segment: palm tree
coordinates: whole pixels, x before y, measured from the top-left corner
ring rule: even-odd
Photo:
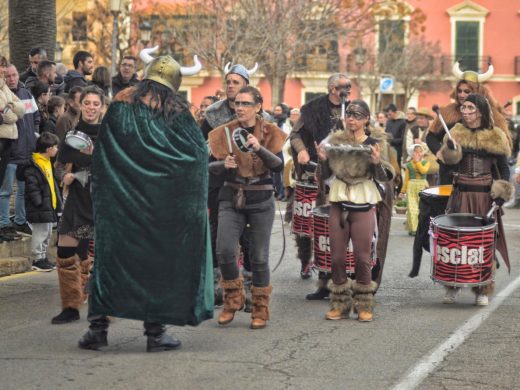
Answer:
[[[9,37],[10,59],[20,72],[28,66],[28,53],[31,48],[36,47],[41,47],[46,50],[49,58],[53,60],[56,41],[56,0],[9,0]]]

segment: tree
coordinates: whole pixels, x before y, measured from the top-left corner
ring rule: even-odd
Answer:
[[[9,48],[8,33],[9,32],[8,27],[8,19],[9,13],[7,12],[8,8],[8,0],[0,0],[0,10],[4,10],[0,14],[0,56],[7,56]]]
[[[9,37],[10,59],[13,64],[20,70],[27,66],[29,50],[34,47],[41,47],[45,49],[50,59],[54,59],[54,54],[56,39],[56,4],[55,0],[40,0],[36,1],[22,0],[9,0]]]

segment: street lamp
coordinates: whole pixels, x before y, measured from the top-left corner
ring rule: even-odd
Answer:
[[[361,94],[362,89],[361,82],[361,69],[364,64],[365,64],[366,60],[366,49],[361,47],[358,47],[353,50],[354,58],[354,60],[357,66],[357,74],[358,94],[358,98],[362,98],[362,92]]]
[[[146,21],[143,21],[139,26],[140,35],[140,39],[144,47],[146,48],[151,39],[152,30],[152,26],[150,22]]]
[[[54,54],[54,60],[57,64],[58,63],[62,61],[63,49],[63,48],[58,40],[56,42]]]
[[[117,50],[118,28],[118,15],[122,12],[125,0],[110,0],[110,10],[113,16],[113,28],[112,35],[111,60],[112,64],[111,65],[112,75],[116,74],[117,57],[116,48]]]

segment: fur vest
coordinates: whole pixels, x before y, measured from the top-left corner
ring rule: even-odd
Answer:
[[[267,122],[261,118],[257,118],[253,134],[259,141],[260,145],[264,147],[272,153],[277,154],[281,152],[284,143],[287,136],[282,130],[275,125]],[[238,172],[241,177],[248,178],[260,176],[268,170],[261,159],[254,153],[240,151],[233,141],[231,141],[233,153],[238,165]],[[231,134],[236,128],[241,127],[237,119],[220,126],[213,130],[208,135],[208,141],[211,154],[218,160],[224,160],[229,153],[225,130],[225,126],[229,128]]]

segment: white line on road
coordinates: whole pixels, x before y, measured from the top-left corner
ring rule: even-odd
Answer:
[[[503,302],[508,297],[520,286],[520,275],[496,295],[487,307],[483,308],[468,320],[451,335],[446,341],[441,344],[429,355],[423,358],[411,369],[406,377],[393,387],[393,390],[407,390],[415,389],[428,375],[434,371],[437,367],[448,355],[456,350]]]

